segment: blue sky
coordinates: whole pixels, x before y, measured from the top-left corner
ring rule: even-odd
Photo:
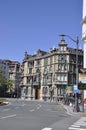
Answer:
[[[82,47],[82,43],[83,44],[81,40],[82,32],[81,19],[82,21],[82,0],[0,0],[0,59],[5,59],[16,60],[20,62],[22,62],[22,61],[24,57],[24,52],[26,51],[30,54],[34,54],[39,49],[46,51],[47,51],[54,46],[54,47],[58,47],[58,43],[59,43],[61,39],[58,34],[65,34],[70,35],[74,40],[78,35],[79,37],[79,47]],[[68,43],[68,46],[72,47],[76,47],[75,46],[74,42],[73,42],[67,38],[65,38],[67,43]]]

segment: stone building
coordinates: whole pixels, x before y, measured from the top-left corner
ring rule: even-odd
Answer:
[[[5,64],[1,58],[0,61],[0,67],[1,65],[4,71],[4,75],[7,77],[9,77],[9,67],[6,63]]]
[[[20,97],[21,93],[20,82],[21,84],[21,73],[22,75],[21,71],[22,73],[21,68],[21,64],[17,61],[6,60],[8,59],[2,61],[9,66],[9,73],[8,71],[9,75],[9,79],[13,81],[12,89],[13,87],[13,92],[12,92],[14,96],[12,97]]]
[[[49,52],[46,52],[39,49],[35,55],[30,55],[25,52],[25,56],[22,65],[23,65],[22,84],[22,97],[25,97],[31,99],[37,99],[44,100],[62,98],[68,93],[73,93],[73,85],[76,84],[76,49],[73,48],[69,48],[67,44],[63,38],[58,45],[58,48],[51,48]],[[78,49],[78,66],[80,69],[83,65],[83,53],[82,49]],[[67,89],[68,87],[72,89],[70,90]]]

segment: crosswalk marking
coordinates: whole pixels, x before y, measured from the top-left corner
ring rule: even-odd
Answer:
[[[72,127],[81,127],[77,125],[76,125],[72,125]]]
[[[86,126],[86,123],[79,123],[76,125],[82,126]]]
[[[83,128],[77,128],[69,127],[70,130],[86,130],[86,127],[85,129]]]
[[[52,128],[44,128],[41,130],[52,130]]]
[[[68,128],[70,130],[86,130],[86,128],[84,128],[86,126],[86,117],[83,117],[81,118]],[[84,127],[82,128],[80,127]]]

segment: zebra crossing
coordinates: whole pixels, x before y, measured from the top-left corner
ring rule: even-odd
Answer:
[[[68,129],[71,130],[86,130],[86,117],[81,117],[80,119],[71,125]]]

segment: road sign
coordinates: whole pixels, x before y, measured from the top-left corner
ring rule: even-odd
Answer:
[[[74,93],[78,93],[78,89],[77,85],[74,85]]]

